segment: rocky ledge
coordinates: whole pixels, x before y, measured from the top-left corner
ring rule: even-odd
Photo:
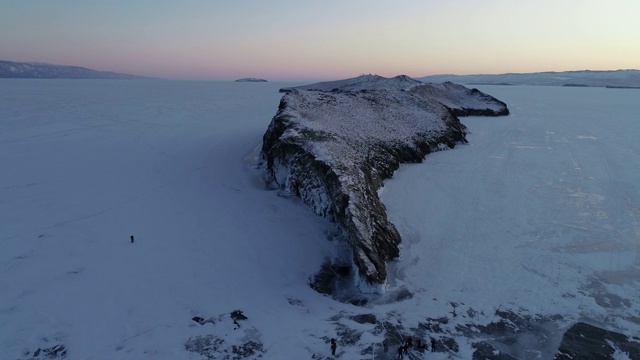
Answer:
[[[271,188],[278,189],[284,194],[300,197],[317,214],[339,225],[353,252],[354,280],[361,291],[369,293],[384,293],[387,275],[386,261],[399,256],[400,235],[387,216],[385,207],[377,196],[384,180],[390,178],[403,162],[419,163],[429,152],[453,148],[457,143],[465,143],[465,127],[456,116],[473,115],[508,115],[507,105],[479,91],[451,83],[437,84],[426,84],[405,76],[386,78],[373,75],[365,75],[357,78],[280,90],[287,93],[280,102],[279,109],[264,135],[261,155],[265,168],[265,180]]]

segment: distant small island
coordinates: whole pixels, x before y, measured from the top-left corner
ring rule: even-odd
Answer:
[[[640,86],[619,86],[607,85],[606,88],[617,89],[640,89]]]
[[[243,78],[235,80],[235,82],[268,82],[267,80],[259,78]]]

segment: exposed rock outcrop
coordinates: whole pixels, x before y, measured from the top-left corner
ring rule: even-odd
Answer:
[[[505,104],[476,90],[470,90],[455,84],[424,84],[404,76],[388,79],[373,75],[367,75],[358,78],[307,86],[310,90],[296,88],[282,89],[287,93],[282,99],[278,110],[263,138],[262,157],[265,164],[265,179],[270,186],[288,194],[298,196],[317,214],[339,224],[352,249],[356,283],[362,292],[383,292],[387,276],[386,260],[399,256],[400,236],[394,225],[388,220],[385,208],[378,196],[378,191],[383,185],[383,180],[390,178],[402,162],[422,162],[425,155],[435,150],[454,148],[456,144],[465,142],[465,128],[454,114],[506,115],[508,111]]]
[[[26,351],[23,359],[28,360],[45,359],[54,360],[59,359],[57,360],[67,359],[68,351],[65,345],[59,344],[49,347],[38,348],[32,352],[30,351]]]
[[[555,358],[557,360],[582,359],[586,360],[607,359],[619,359],[624,358],[623,355],[630,359],[636,359],[640,358],[640,343],[638,338],[631,338],[623,334],[607,330],[588,324],[581,322],[575,324],[564,334],[561,346]]]
[[[230,313],[222,314],[216,317],[210,317],[206,319],[200,316],[193,317],[192,320],[202,325],[208,324],[206,334],[191,336],[184,344],[185,350],[195,354],[196,358],[209,359],[232,360],[248,360],[261,359],[267,351],[264,347],[261,339],[262,335],[258,329],[249,320],[242,310],[235,310]]]

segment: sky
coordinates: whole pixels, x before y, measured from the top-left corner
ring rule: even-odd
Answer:
[[[437,74],[465,74],[581,70],[608,70],[640,68],[640,33],[637,26],[640,0],[547,0],[525,1],[503,0],[398,0],[305,1],[283,0],[268,1],[140,0],[83,1],[77,0],[41,1],[3,0],[0,15],[0,59],[82,66],[96,69],[175,79],[223,80],[241,77],[259,77],[271,80],[331,80],[371,73],[386,76],[404,74],[415,77]]]

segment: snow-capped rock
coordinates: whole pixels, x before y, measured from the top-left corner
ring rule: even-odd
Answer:
[[[391,78],[386,78],[372,74],[368,74],[354,78],[325,82],[316,83],[308,85],[284,88],[280,89],[280,92],[289,92],[295,89],[303,90],[326,91],[330,91],[335,89],[339,89],[345,91],[376,90],[404,90],[412,86],[423,84],[422,82],[411,78],[405,75],[401,75]]]
[[[282,90],[288,93],[282,98],[278,112],[267,129],[263,139],[262,155],[265,165],[266,180],[270,186],[299,197],[317,214],[337,223],[344,233],[353,251],[356,284],[361,291],[384,293],[387,274],[385,261],[399,256],[400,235],[393,224],[388,220],[385,207],[377,196],[384,180],[391,177],[402,162],[422,162],[424,156],[432,151],[453,148],[456,144],[465,142],[465,128],[454,113],[467,114],[503,115],[509,113],[505,104],[476,90],[470,90],[454,84],[440,85],[424,84],[404,76],[388,79],[367,74],[358,78]]]
[[[419,96],[433,99],[441,103],[453,111],[456,116],[497,116],[508,115],[509,111],[506,104],[489,95],[483,93],[476,89],[470,89],[464,86],[448,82],[443,83],[429,83],[413,87],[407,90]]]
[[[318,83],[314,84],[280,89],[280,92],[289,92],[294,89],[320,91],[330,91],[337,89],[344,91],[379,90],[393,90],[408,91],[421,97],[434,99],[452,110],[456,116],[495,116],[508,115],[509,111],[506,104],[488,95],[482,93],[476,89],[471,89],[451,82],[437,83],[425,83],[402,74],[392,78],[386,78],[376,75],[363,75],[358,77],[349,79]]]

